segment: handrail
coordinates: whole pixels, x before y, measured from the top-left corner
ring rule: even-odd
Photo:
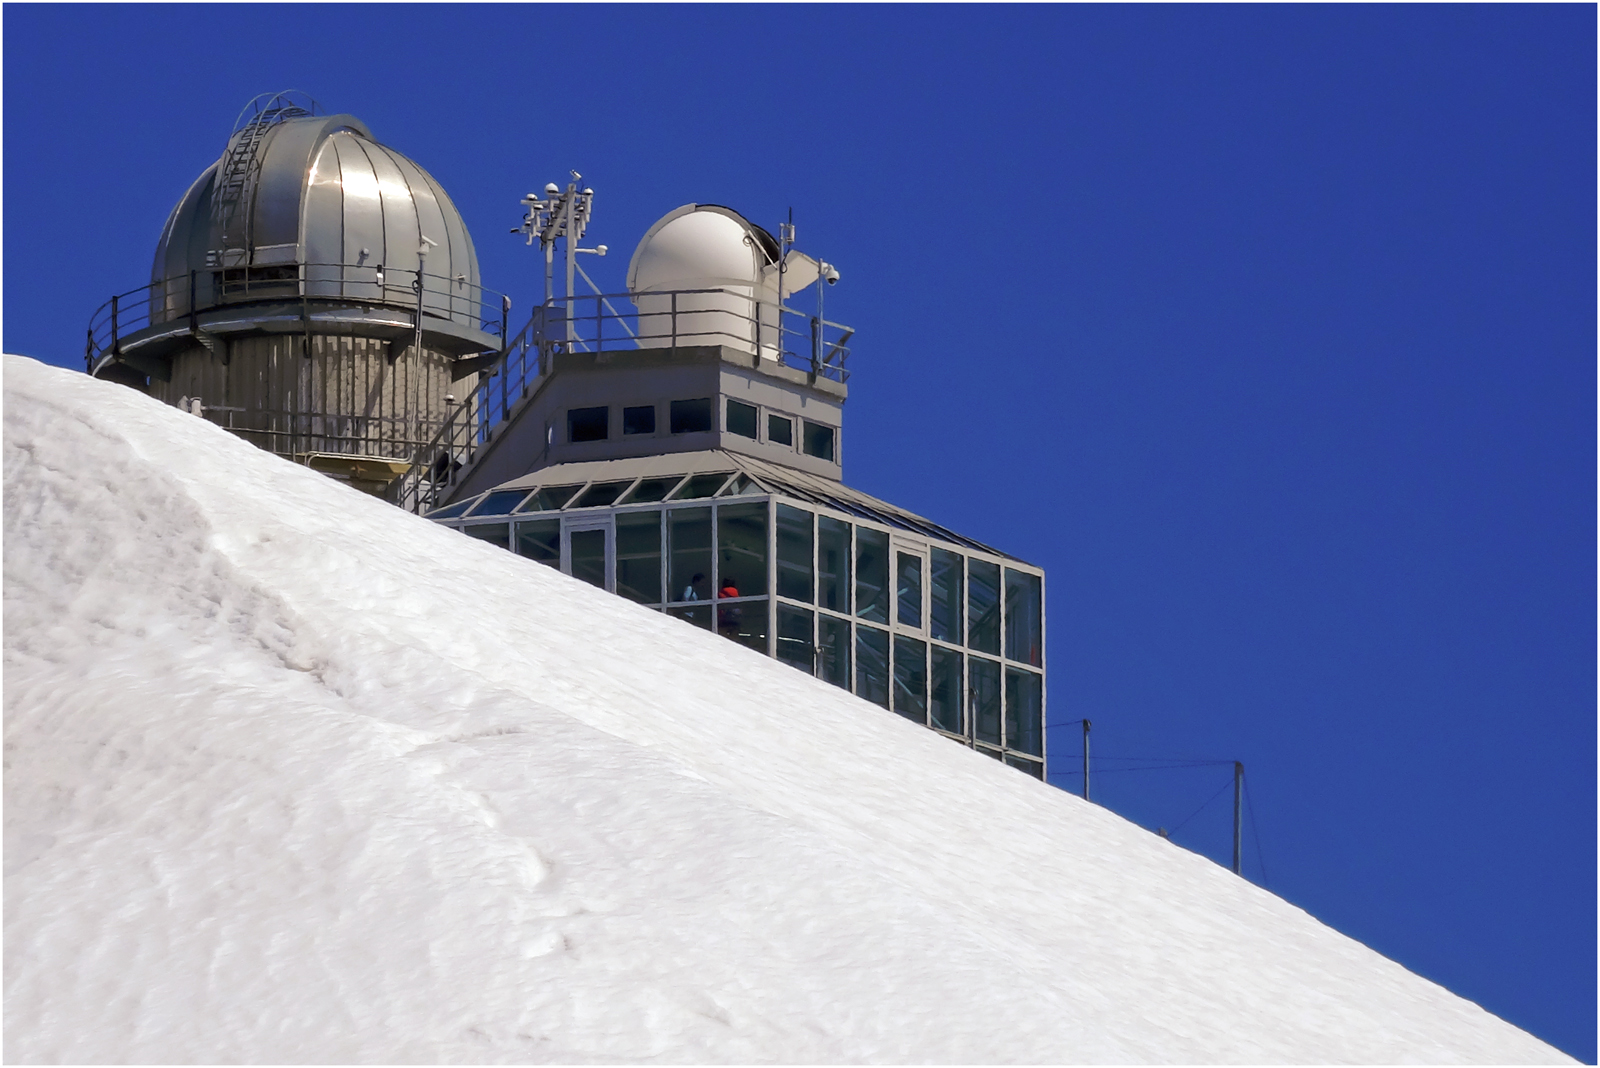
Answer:
[[[395,308],[415,312],[420,305],[424,317],[465,322],[504,341],[503,295],[459,276],[454,277],[378,264],[344,264],[301,262],[287,264],[208,268],[158,280],[112,297],[91,314],[86,342],[86,362],[90,369],[108,351],[117,351],[121,339],[145,327],[188,320],[191,330],[199,313],[257,303],[290,300],[333,300],[367,306]]]
[[[553,357],[563,352],[598,351],[607,344],[641,348],[675,348],[702,345],[721,345],[750,352],[753,360],[770,359],[843,384],[848,378],[848,345],[853,328],[759,299],[740,289],[710,288],[639,294],[607,294],[553,299],[536,308],[521,330],[505,344],[492,367],[480,373],[471,393],[453,409],[399,481],[394,502],[418,514],[440,505],[472,464],[495,428],[509,421],[513,405],[532,392],[541,377],[549,373]],[[618,312],[611,299],[646,302],[646,308],[625,315]],[[567,315],[570,308],[592,304],[594,315]],[[804,321],[803,331],[783,324],[796,319]],[[789,349],[789,341],[804,342],[804,352]],[[665,311],[648,302],[650,298],[665,299]],[[618,328],[607,338],[607,322]],[[706,308],[708,297],[721,303]],[[743,301],[751,314],[737,310]]]

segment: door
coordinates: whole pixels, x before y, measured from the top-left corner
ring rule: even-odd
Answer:
[[[608,591],[613,591],[615,568],[613,526],[611,516],[601,518],[563,519],[561,571]]]

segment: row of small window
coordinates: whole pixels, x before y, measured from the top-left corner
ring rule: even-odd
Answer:
[[[494,490],[480,497],[429,513],[429,519],[446,520],[464,516],[470,518],[620,505],[674,502],[745,495],[763,491],[762,487],[747,476],[730,471],[550,486],[537,489]]]
[[[942,548],[891,547],[889,533],[775,502],[774,538],[769,539],[767,500],[709,506],[617,511],[601,529],[568,530],[566,571],[644,605],[684,604],[724,597],[779,596],[868,622],[914,629],[940,641],[1005,658],[1035,667],[1042,667],[1042,584],[1040,576]],[[462,527],[468,533],[559,568],[564,567],[560,518],[516,522],[479,524]],[[776,591],[768,590],[768,560],[772,541],[776,541]]]
[[[609,405],[567,410],[567,439],[570,444],[609,440],[611,433]],[[672,434],[704,433],[713,430],[712,398],[699,398],[669,402],[669,429]],[[753,405],[728,398],[725,409],[725,429],[727,433],[760,441],[760,410]],[[800,446],[805,454],[829,461],[835,460],[835,428],[802,419]],[[655,435],[657,431],[657,408],[654,404],[622,408],[621,435]],[[794,418],[769,411],[766,415],[765,439],[768,443],[793,448],[795,444]]]

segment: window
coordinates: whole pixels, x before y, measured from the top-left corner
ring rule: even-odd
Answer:
[[[615,482],[599,482],[592,484],[580,498],[573,503],[573,508],[600,507],[612,505],[621,494],[631,485],[631,481],[617,481]]]
[[[684,483],[672,496],[672,500],[683,500],[698,499],[712,496],[729,480],[730,472],[720,472],[711,474],[697,474],[687,479]]]
[[[646,406],[625,407],[623,411],[623,435],[654,435],[656,427],[656,411],[653,405]]]
[[[1001,732],[1001,685],[999,664],[972,656],[969,660],[970,688],[970,702],[969,707],[974,736],[977,741],[999,745]]]
[[[888,534],[859,526],[856,531],[856,614],[864,619],[880,623],[888,623],[888,579]]]
[[[717,513],[718,574],[719,596],[763,596],[767,594],[767,507],[765,502],[722,506]]]
[[[930,550],[929,617],[930,637],[955,644],[962,644],[963,571],[962,558],[959,554],[936,548]]]
[[[931,724],[950,733],[963,734],[961,701],[962,695],[962,656],[960,652],[935,645],[931,648],[930,694],[929,707]]]
[[[617,503],[626,504],[656,503],[664,499],[667,495],[681,480],[681,476],[671,476],[664,478],[643,478],[632,491]]]
[[[603,406],[568,410],[568,442],[575,443],[601,441],[608,439],[608,408]]]
[[[1000,569],[998,565],[970,558],[968,571],[969,583],[969,646],[978,651],[1000,655],[1000,631],[999,627],[1000,605]]]
[[[894,655],[893,674],[894,688],[893,699],[894,711],[916,722],[927,725],[927,655],[925,642],[902,635],[895,635],[894,640]]]
[[[670,406],[670,431],[674,434],[705,432],[712,430],[712,410],[710,397],[700,399],[671,401]]]
[[[529,493],[527,489],[495,491],[487,494],[471,513],[474,517],[507,514]]]
[[[812,558],[813,548],[812,513],[778,503],[776,507],[777,556],[777,592],[781,596],[808,603],[813,600],[813,575]]]
[[[789,447],[793,447],[793,427],[792,422],[789,418],[769,413],[767,422],[769,442]]]
[[[922,625],[922,561],[919,556],[906,553],[897,553],[897,621],[900,625],[920,629]]]
[[[753,406],[730,398],[727,402],[726,426],[729,433],[752,439],[757,438],[758,410]]]
[[[777,632],[776,655],[778,659],[809,674],[815,671],[815,648],[813,642],[813,612],[780,603],[777,608]]]
[[[660,604],[662,599],[661,538],[661,513],[657,510],[622,512],[616,514],[616,593],[640,604]]]
[[[573,530],[569,534],[571,571],[572,576],[603,589],[606,583],[606,549],[607,531],[603,529]]]
[[[831,684],[848,690],[850,683],[850,625],[846,620],[833,618],[823,614],[819,620],[818,665],[818,677]]]
[[[559,568],[560,558],[560,519],[516,523],[516,553],[547,565]]]
[[[1006,658],[1038,667],[1042,665],[1041,578],[1037,576],[1007,568],[1005,573],[1006,589]]]
[[[1040,676],[1032,672],[1011,668],[1006,669],[1006,746],[1035,756],[1042,756],[1042,737],[1041,723],[1042,689]]]
[[[460,528],[471,537],[488,542],[504,549],[510,549],[510,537],[509,524],[504,522],[474,525]]]
[[[823,608],[844,614],[849,614],[850,576],[850,524],[825,516],[819,516],[817,532],[818,544],[818,604]]]
[[[1036,778],[1044,779],[1043,762],[1032,760],[1008,754],[1005,758],[1005,763],[1011,767],[1019,769]]]
[[[856,695],[888,709],[889,703],[888,671],[889,653],[889,637],[887,633],[871,627],[858,626],[856,649]]]
[[[833,428],[805,420],[803,446],[806,454],[832,462],[835,458],[835,432]]]
[[[558,510],[565,506],[583,486],[580,484],[542,488],[523,505],[520,511],[541,511]]]
[[[713,557],[711,511],[709,507],[673,509],[668,512],[668,542],[670,561],[669,595],[672,601],[710,601],[712,597],[711,581]],[[709,629],[710,617],[707,611],[702,619],[693,620]]]

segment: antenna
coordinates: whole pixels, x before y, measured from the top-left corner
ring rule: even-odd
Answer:
[[[554,270],[554,251],[557,239],[564,240],[565,260],[566,340],[569,344],[577,340],[573,319],[575,314],[575,280],[579,270],[575,259],[580,252],[604,256],[608,249],[603,245],[589,250],[579,247],[592,213],[594,190],[588,187],[578,188],[583,175],[573,168],[569,173],[573,178],[564,191],[554,182],[547,183],[542,196],[531,192],[520,201],[527,209],[522,225],[510,232],[524,234],[529,247],[537,234],[545,260],[545,289],[544,304],[548,307],[555,301]]]

